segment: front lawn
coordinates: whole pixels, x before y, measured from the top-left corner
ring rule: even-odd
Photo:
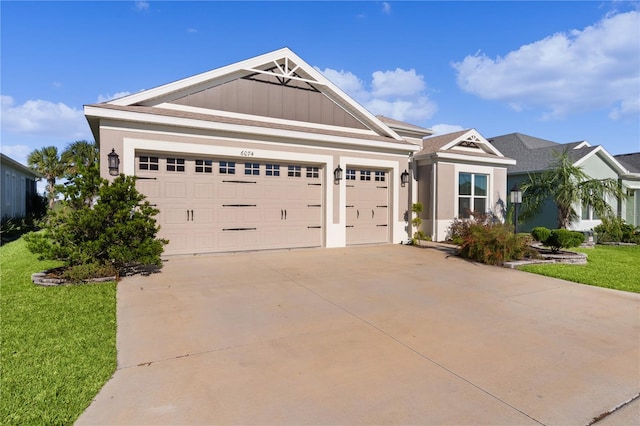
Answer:
[[[598,245],[594,248],[586,249],[574,249],[587,254],[588,258],[588,265],[546,264],[528,265],[519,267],[520,270],[580,283],[626,291],[640,293],[640,246],[620,246]]]
[[[60,265],[49,261],[40,261],[26,249],[23,238],[0,247],[0,302],[1,322],[0,345],[0,424],[72,424],[86,408],[116,369],[116,286],[115,282],[44,288],[36,286],[30,280],[31,274]]]

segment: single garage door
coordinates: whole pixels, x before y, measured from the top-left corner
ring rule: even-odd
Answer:
[[[386,172],[381,170],[347,168],[345,175],[346,185],[346,240],[347,244],[361,244],[384,243],[389,242],[389,211],[388,206],[389,192]]]
[[[312,165],[294,164],[200,157],[162,156],[151,153],[143,153],[136,156],[137,187],[160,211],[157,220],[161,227],[159,235],[171,241],[165,248],[165,254],[182,254],[283,248],[314,247],[322,245],[323,200],[323,167]]]

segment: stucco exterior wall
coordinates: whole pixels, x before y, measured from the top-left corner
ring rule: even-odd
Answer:
[[[324,211],[326,235],[325,247],[339,247],[345,245],[346,197],[346,184],[344,178],[338,185],[333,182],[333,170],[339,165],[344,171],[350,166],[384,170],[388,173],[390,229],[390,242],[398,243],[408,238],[406,220],[405,222],[409,201],[409,186],[400,187],[400,174],[409,167],[407,153],[382,153],[353,149],[345,149],[329,146],[318,146],[303,140],[287,141],[273,137],[264,137],[248,134],[218,134],[203,130],[104,120],[100,130],[100,159],[101,175],[108,179],[115,179],[108,174],[107,155],[113,148],[120,157],[120,172],[129,175],[135,175],[135,156],[137,151],[171,153],[179,154],[186,153],[240,159],[244,157],[245,153],[250,152],[252,160],[276,160],[284,162],[307,163],[311,165],[319,165],[325,169],[324,196]]]

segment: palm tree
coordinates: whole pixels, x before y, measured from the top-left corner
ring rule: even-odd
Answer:
[[[581,203],[585,206],[590,206],[599,217],[612,217],[614,213],[607,199],[618,199],[623,197],[624,195],[616,179],[592,179],[583,171],[582,167],[574,165],[570,159],[568,149],[562,153],[556,154],[556,159],[551,168],[541,173],[529,176],[529,180],[521,184],[523,195],[522,211],[520,217],[524,220],[529,220],[541,212],[546,200],[551,199],[556,204],[558,211],[558,228],[566,229],[579,218],[573,206]]]
[[[94,142],[89,142],[85,140],[78,140],[68,145],[62,153],[61,157],[62,161],[67,165],[66,175],[71,175],[79,173],[82,167],[88,167],[97,162],[99,152]]]
[[[60,156],[59,157],[57,147],[53,146],[50,146],[37,149],[30,153],[27,159],[28,166],[34,171],[43,176],[47,183],[47,196],[49,200],[49,208],[52,209],[55,201],[57,191],[55,185],[58,178],[62,177],[65,171],[66,167]]]

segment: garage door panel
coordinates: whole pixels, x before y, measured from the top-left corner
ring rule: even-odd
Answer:
[[[164,191],[164,196],[168,198],[187,198],[187,182],[165,182]]]
[[[178,209],[174,208],[165,208],[162,212],[162,223],[174,225],[179,224],[186,224],[190,217],[189,213],[187,209],[179,208]]]
[[[202,199],[207,200],[215,198],[215,193],[216,185],[212,182],[208,183],[193,183],[193,198],[198,199]]]
[[[156,180],[143,180],[141,179],[136,181],[136,189],[143,194],[145,194],[149,200],[159,198],[161,195],[161,187],[160,183]]]

